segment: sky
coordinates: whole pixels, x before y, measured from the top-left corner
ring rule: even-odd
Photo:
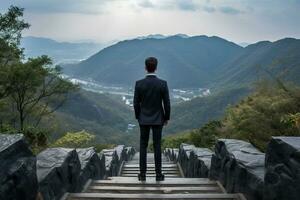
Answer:
[[[31,24],[30,29],[24,32],[24,36],[31,36],[46,37],[61,41],[79,42],[80,41],[92,41],[100,43],[107,43],[153,34],[158,34],[171,35],[178,34],[218,36],[237,43],[253,43],[258,41],[267,40],[273,41],[287,37],[300,38],[300,0],[0,0],[0,13],[5,12],[10,5],[16,5],[25,9],[24,16],[25,20]]]

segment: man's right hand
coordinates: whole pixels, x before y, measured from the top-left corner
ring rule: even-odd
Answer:
[[[167,120],[165,121],[164,122],[165,127],[168,123],[168,120]]]

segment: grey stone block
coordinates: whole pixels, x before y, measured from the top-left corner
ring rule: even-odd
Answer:
[[[211,160],[213,153],[210,149],[206,148],[194,148],[192,152],[191,150],[191,164],[192,166],[190,170],[192,170],[192,177],[207,178],[209,174],[211,164]]]
[[[300,137],[273,137],[269,144],[267,148],[266,155],[266,172],[265,179],[264,200],[296,200],[300,199]]]
[[[0,195],[0,199],[7,200],[30,200],[35,199],[38,189],[38,183],[36,173],[36,159],[30,150],[26,141],[25,142],[24,136],[20,134],[8,135],[4,134],[0,134]]]
[[[78,188],[79,181],[79,177],[81,170],[81,165],[79,160],[78,155],[75,149],[59,148],[49,148],[38,154],[37,159],[37,173],[39,184],[39,189],[44,199],[45,200],[50,200],[57,199],[61,198],[64,193],[69,192],[75,192]]]
[[[101,163],[101,160],[97,154],[95,150],[95,148],[91,147],[89,148],[82,148],[76,149],[80,162],[81,166],[81,170],[79,178],[79,183],[77,184],[78,188],[75,190],[78,192],[82,191],[83,188],[89,179],[102,179],[103,177],[103,173],[101,173],[101,169],[105,171],[105,167],[102,167],[105,165],[105,161],[102,160],[103,163]]]
[[[210,177],[218,180],[222,183],[228,192],[239,192],[245,194],[248,200],[258,200],[263,199],[264,177],[265,167],[264,169],[265,161],[265,154],[256,149],[254,146],[247,142],[239,140],[231,139],[219,139],[215,146],[215,153],[212,158],[211,162]]]

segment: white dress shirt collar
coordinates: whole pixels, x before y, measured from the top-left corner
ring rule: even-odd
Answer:
[[[148,76],[152,75],[156,76],[156,73],[147,73],[146,76]]]

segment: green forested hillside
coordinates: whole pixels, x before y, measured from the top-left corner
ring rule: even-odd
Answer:
[[[51,126],[55,133],[52,139],[56,139],[68,131],[75,132],[83,130],[83,129],[96,136],[95,140],[99,143],[120,143],[125,141],[127,125],[133,121],[133,112],[129,108],[106,95],[82,90],[78,91],[80,92],[71,93],[64,105],[55,112],[53,117],[44,121],[42,126],[47,126],[50,119],[53,126]]]
[[[267,82],[263,81],[258,83],[254,91],[248,96],[244,98],[238,103],[227,108],[225,114],[220,119],[220,121],[212,121],[199,128],[189,131],[179,133],[173,136],[166,137],[163,142],[165,145],[178,147],[178,144],[182,142],[187,142],[195,144],[197,146],[212,147],[217,138],[234,138],[248,141],[263,151],[264,151],[272,136],[300,136],[300,88],[294,85],[275,81]]]
[[[199,97],[187,102],[181,103],[173,106],[171,113],[171,120],[169,124],[165,130],[166,134],[170,134],[190,129],[198,128],[200,127],[209,121],[221,118],[227,106],[231,104],[232,105],[236,103],[250,92],[249,88],[244,87],[242,88],[234,88],[222,91],[207,97]]]

